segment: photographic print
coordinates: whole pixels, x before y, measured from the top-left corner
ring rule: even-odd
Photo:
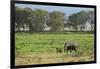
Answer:
[[[93,63],[91,62],[96,62],[96,49],[95,45],[96,33],[96,7],[94,6],[78,5],[62,4],[46,3],[30,2],[16,1],[14,2],[13,3],[13,8],[14,8],[12,12],[15,12],[13,13],[12,22],[13,26],[12,31],[14,37],[12,38],[15,39],[11,41],[15,42],[13,44],[13,49],[12,51],[14,55],[14,62],[15,66],[20,66],[37,65],[56,64],[80,63],[84,63],[88,62]]]

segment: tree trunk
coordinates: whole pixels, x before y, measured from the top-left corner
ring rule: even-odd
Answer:
[[[23,28],[23,32],[25,32],[25,28],[23,23],[22,28]]]
[[[93,31],[93,24],[91,24],[91,31]]]

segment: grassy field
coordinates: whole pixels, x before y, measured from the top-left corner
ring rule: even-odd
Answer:
[[[65,32],[61,33],[15,33],[15,57],[16,55],[15,60],[15,64],[17,65],[21,65],[36,64],[40,64],[55,63],[73,62],[79,62],[90,61],[94,60],[94,36],[93,34],[85,33],[80,33],[76,32],[78,33],[68,32]],[[70,52],[58,54],[56,53],[56,49],[55,49],[56,47],[63,48],[64,46],[65,41],[69,41],[70,40],[75,41],[78,45],[79,48],[78,48],[77,52],[72,52],[72,53]]]

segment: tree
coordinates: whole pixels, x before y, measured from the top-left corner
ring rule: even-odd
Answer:
[[[28,26],[26,25],[30,25],[29,24],[31,20],[32,19],[28,19],[30,18],[32,14],[31,15],[32,9],[31,8],[27,8],[21,9],[23,8],[16,7],[15,10],[15,28],[19,28],[18,29],[19,32],[21,27],[22,28],[24,32],[25,30],[25,25]],[[22,30],[21,29],[21,31],[22,31]]]
[[[45,10],[37,9],[35,9],[33,13],[34,15],[32,21],[32,25],[31,25],[33,28],[33,32],[39,32],[44,31],[44,26],[46,23],[46,18],[48,14],[49,13]]]
[[[84,31],[85,27],[86,27],[87,17],[87,13],[85,11],[81,11],[78,13],[79,23],[80,27],[80,31]]]
[[[23,10],[21,8],[17,7],[15,7],[15,28],[19,29],[17,30],[20,31],[20,28],[22,24],[21,25],[22,21],[22,16]]]
[[[87,14],[88,18],[87,18],[89,23],[91,27],[91,31],[94,31],[94,21],[95,23],[94,15],[95,17],[94,11],[89,11]]]
[[[67,21],[67,24],[66,22],[65,27],[68,27],[71,32],[72,30],[73,25],[69,22],[71,21]]]
[[[57,11],[54,11],[49,14],[49,19],[48,26],[52,27],[51,28],[51,31],[55,32],[60,31],[62,31],[64,27],[64,18],[65,14],[61,12]]]
[[[79,27],[80,29],[80,31],[84,31],[86,25],[87,17],[87,13],[85,11],[81,11],[77,13],[75,13],[73,14],[68,17],[68,19],[67,24],[69,28],[72,27],[74,27],[72,28],[76,31],[78,31]]]
[[[26,28],[27,30],[27,26],[29,28],[30,32],[33,32],[44,31],[44,24],[46,24],[46,21],[48,20],[46,20],[48,13],[46,10],[37,9],[33,10],[31,8],[27,8],[29,7],[23,9],[16,6],[15,11],[15,21],[16,25],[15,23],[16,29],[18,29],[19,32],[21,27],[22,28],[24,32]],[[22,31],[22,30],[21,29],[21,31]]]
[[[74,14],[73,14],[68,17],[68,21],[67,25],[72,26],[75,31],[78,31],[79,22],[77,21],[79,21],[78,14],[76,13]]]
[[[28,8],[24,8],[23,15],[24,13],[23,17],[22,21],[23,19],[23,29],[25,32],[24,28],[25,30],[25,24],[26,26],[26,30],[28,27],[31,32],[32,30],[32,21],[34,14],[32,9],[27,7]]]

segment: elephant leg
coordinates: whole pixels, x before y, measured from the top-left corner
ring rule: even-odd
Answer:
[[[76,48],[72,49],[76,52]]]
[[[71,48],[70,51],[71,52],[72,52]]]
[[[66,49],[64,49],[64,53],[68,52],[66,50]]]

